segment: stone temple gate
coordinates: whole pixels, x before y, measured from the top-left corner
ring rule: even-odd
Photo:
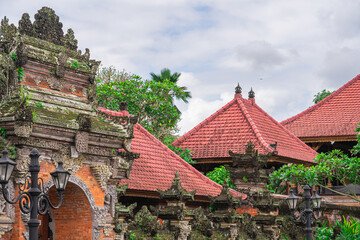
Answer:
[[[130,152],[131,140],[133,136],[133,126],[136,120],[129,115],[124,104],[119,116],[109,116],[97,109],[95,75],[100,62],[91,59],[88,48],[83,55],[77,48],[77,41],[72,30],[68,29],[66,34],[63,33],[62,25],[52,8],[43,7],[35,16],[35,22],[31,22],[28,14],[23,15],[17,28],[5,18],[2,22],[0,40],[0,127],[5,130],[0,139],[0,150],[6,148],[10,150],[10,155],[17,163],[14,176],[11,183],[12,196],[16,196],[18,186],[23,184],[28,173],[29,153],[34,148],[39,149],[41,170],[39,176],[43,179],[45,189],[50,189],[50,196],[54,202],[57,198],[51,188],[50,172],[56,168],[59,161],[64,161],[64,167],[71,172],[69,187],[65,192],[65,205],[79,206],[73,209],[65,207],[50,213],[42,219],[42,229],[38,232],[43,234],[43,240],[51,236],[68,234],[66,239],[79,239],[76,234],[69,234],[69,226],[56,223],[63,221],[57,211],[63,211],[68,218],[83,224],[78,230],[78,235],[85,234],[93,239],[114,238],[114,201],[118,198],[114,187],[118,181],[128,176],[135,155]],[[0,238],[5,239],[27,239],[27,223],[29,216],[21,214],[18,205],[7,204],[0,196]]]

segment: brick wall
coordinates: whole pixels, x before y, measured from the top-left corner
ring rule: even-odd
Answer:
[[[65,197],[61,207],[57,210],[52,210],[54,214],[56,230],[55,234],[57,239],[83,239],[81,240],[91,239],[92,229],[92,220],[90,204],[84,192],[77,186],[69,182],[64,193]],[[75,175],[83,181],[89,189],[94,199],[96,206],[104,206],[104,193],[92,173],[89,166],[84,164],[76,173]],[[11,232],[11,239],[25,239],[22,234],[26,229],[22,221],[19,207],[16,203],[15,216],[15,222],[13,230]],[[44,182],[50,178],[50,172],[56,169],[52,163],[45,161],[40,162],[41,167],[39,177],[43,178]],[[40,216],[41,224],[39,228],[39,235],[43,235],[41,239],[47,240],[48,216]],[[50,198],[53,204],[58,204],[58,197],[55,188],[52,186],[50,193]],[[18,193],[18,186],[15,186],[17,196]]]
[[[61,208],[52,211],[55,223],[55,233],[56,239],[80,240],[91,239],[92,233],[92,219],[90,206],[86,196],[80,188],[74,184],[69,183],[64,193],[65,197],[63,202]],[[50,198],[54,203],[58,199],[56,191],[53,186],[50,191]]]

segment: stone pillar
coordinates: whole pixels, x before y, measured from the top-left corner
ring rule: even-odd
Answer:
[[[209,196],[212,206],[215,210],[214,212],[210,213],[209,217],[213,222],[216,228],[213,234],[218,234],[229,239],[237,239],[238,233],[237,224],[242,217],[234,210],[242,204],[242,197],[234,197],[231,193],[230,195],[229,189],[226,183],[225,183],[221,192],[218,196],[215,197]]]
[[[181,185],[180,179],[178,173],[176,173],[172,184],[170,188],[166,191],[158,190],[161,199],[163,199],[167,202],[167,206],[163,207],[158,210],[158,217],[165,220],[169,220],[170,228],[171,231],[175,231],[175,235],[178,240],[186,240],[191,231],[191,225],[188,223],[191,219],[190,215],[190,211],[186,207],[186,201],[191,199],[194,200],[195,191],[189,192],[184,189]]]
[[[247,189],[250,187],[251,191],[254,192],[262,191],[267,184],[268,175],[268,171],[265,167],[268,159],[271,156],[269,155],[258,154],[258,150],[255,150],[255,145],[250,142],[247,144],[245,154],[240,154],[229,151],[229,153],[233,160],[231,166],[227,167],[230,173],[231,181],[235,184],[238,189]]]

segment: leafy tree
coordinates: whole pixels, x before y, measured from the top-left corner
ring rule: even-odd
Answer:
[[[352,149],[353,155],[349,156],[340,150],[334,150],[330,152],[318,154],[315,160],[318,164],[314,166],[308,167],[301,165],[291,164],[282,166],[281,168],[273,172],[270,176],[270,180],[271,182],[279,180],[285,181],[293,183],[298,183],[303,185],[308,184],[311,186],[319,186],[340,195],[346,196],[360,202],[360,198],[356,193],[356,189],[348,186],[347,184],[360,185],[360,159],[358,155],[360,148],[360,136],[358,133],[358,144]],[[333,180],[337,180],[346,188],[349,193],[348,194],[340,192],[326,186],[327,179]],[[356,131],[360,133],[360,124]]]
[[[167,80],[168,80],[173,83],[177,84],[178,81],[181,74],[181,73],[174,72],[172,75],[171,72],[168,68],[164,68],[163,70],[162,68],[160,75],[156,75],[154,72],[150,73],[151,76],[153,81],[159,82],[163,82]],[[180,96],[176,96],[176,99],[181,100],[187,103],[189,98],[191,98],[191,93],[187,91],[187,88],[183,86],[179,88],[181,88],[184,94]]]
[[[232,183],[230,181],[230,172],[227,170],[226,169],[224,165],[223,165],[219,167],[215,167],[213,171],[206,173],[206,176],[210,179],[219,184],[222,185],[226,182],[228,186],[232,188],[236,188],[236,186]]]
[[[104,67],[99,70],[97,74],[97,78],[101,79],[101,82],[104,83],[108,83],[113,81],[118,82],[120,82],[125,81],[132,78],[132,75],[126,72],[124,71],[126,70],[121,71],[117,70],[114,66],[109,66],[111,67]]]
[[[313,102],[316,104],[328,96],[334,92],[335,91],[329,91],[325,89],[323,89],[323,90],[319,92],[315,95],[314,96]]]
[[[154,73],[153,72],[151,73],[150,74],[152,78],[152,80],[159,82],[162,82],[166,80],[169,80],[170,82],[177,83],[179,78],[181,74],[181,73],[174,72],[172,75],[171,72],[168,68],[164,68],[163,70],[162,68],[160,75],[157,75]]]

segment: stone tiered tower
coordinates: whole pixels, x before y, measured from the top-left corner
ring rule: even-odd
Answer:
[[[66,169],[70,171],[71,175],[63,204],[59,210],[52,211],[43,217],[39,232],[45,240],[52,236],[58,239],[65,239],[72,234],[80,234],[93,237],[91,239],[114,238],[113,223],[114,203],[118,197],[115,188],[117,181],[128,176],[135,155],[130,152],[130,148],[135,119],[131,118],[125,108],[114,117],[98,110],[96,100],[96,86],[95,75],[100,62],[91,59],[88,48],[83,55],[78,49],[74,33],[70,28],[65,35],[58,17],[52,9],[44,7],[35,16],[35,21],[32,23],[28,14],[24,14],[17,28],[5,18],[1,21],[0,44],[0,126],[1,130],[0,149],[8,148],[11,156],[17,163],[14,176],[11,183],[12,195],[17,195],[17,186],[23,183],[28,173],[29,154],[32,148],[37,148],[40,153],[41,176],[45,187],[50,189],[50,197],[55,200],[56,196],[49,173],[55,169],[59,161],[63,161]],[[20,239],[27,236],[26,224],[28,216],[21,214],[17,205],[8,205],[0,196],[0,202],[2,207],[0,233],[3,238]]]

